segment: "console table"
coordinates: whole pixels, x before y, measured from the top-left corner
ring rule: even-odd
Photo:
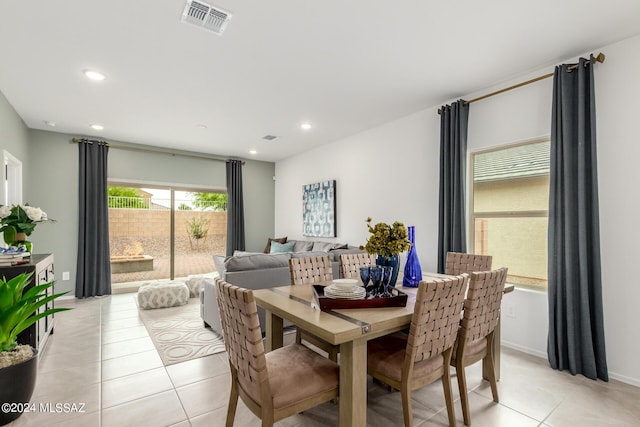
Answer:
[[[25,287],[25,291],[36,285],[47,283],[54,280],[54,258],[53,254],[32,254],[29,263],[5,267],[0,267],[0,276],[8,280],[22,273],[32,273],[30,283]],[[37,349],[41,355],[48,337],[53,333],[54,320],[52,314],[41,319],[19,334],[17,340],[19,344],[28,344]],[[53,308],[55,301],[51,301],[39,308],[38,313],[43,312],[48,309]],[[54,294],[54,286],[47,289],[47,296]]]

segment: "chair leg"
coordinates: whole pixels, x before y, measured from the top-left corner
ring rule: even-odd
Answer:
[[[234,423],[235,415],[238,399],[238,390],[237,385],[236,378],[232,378],[232,382],[227,413],[226,427],[233,427]]]
[[[470,416],[468,395],[467,391],[466,376],[464,366],[456,366],[456,373],[457,377],[460,396],[462,406],[464,425],[471,426]]]
[[[497,385],[496,373],[495,368],[493,346],[493,332],[487,344],[487,353],[483,359],[483,363],[489,368],[488,370],[489,380],[491,387],[493,399],[494,403],[499,403],[499,399]]]
[[[453,403],[453,398],[451,386],[451,381],[449,368],[447,365],[444,369],[443,375],[441,379],[443,386],[445,400],[449,422],[449,427],[455,427],[456,423],[455,414]]]
[[[329,349],[328,354],[328,358],[332,361],[336,363],[338,363],[338,350],[336,346],[333,346]]]
[[[407,384],[403,384],[401,388],[402,403],[403,409],[404,427],[412,427],[412,412],[411,395],[411,391]]]
[[[302,342],[301,333],[300,329],[296,328],[296,332],[295,343],[297,344],[301,344]]]

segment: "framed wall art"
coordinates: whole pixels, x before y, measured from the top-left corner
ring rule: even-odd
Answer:
[[[303,235],[315,237],[336,237],[336,223],[335,219],[336,205],[336,199],[335,195],[336,185],[336,180],[332,180],[303,185]]]

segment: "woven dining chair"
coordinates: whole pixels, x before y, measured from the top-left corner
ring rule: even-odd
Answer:
[[[401,391],[402,399],[404,423],[406,427],[412,426],[413,419],[412,414],[411,392],[439,379],[442,381],[449,422],[450,427],[456,425],[449,368],[451,357],[459,325],[468,275],[463,274],[451,278],[420,282],[408,336],[404,334],[392,334],[370,341],[367,350],[368,374],[388,385]]]
[[[491,270],[492,256],[488,255],[482,255],[452,252],[448,252],[446,257],[445,274],[454,275],[465,273],[470,273],[476,271],[487,271]]]
[[[355,253],[353,254],[344,254],[340,255],[340,275],[344,278],[353,278],[360,279],[360,266],[376,265],[376,258],[375,254],[361,253]]]
[[[499,320],[502,297],[508,269],[502,268],[497,270],[471,273],[468,289],[456,342],[450,364],[455,366],[463,413],[464,424],[470,427],[471,423],[465,371],[465,367],[482,360],[488,367],[488,374],[494,402],[499,403],[494,361],[494,332]]]
[[[332,264],[328,255],[325,256],[317,256],[297,258],[290,258],[289,261],[291,284],[293,285],[304,284],[312,284],[321,282],[334,280],[333,273]]]
[[[333,274],[332,265],[329,256],[294,258],[289,259],[291,285],[309,285],[320,282],[324,282],[333,280]],[[315,346],[328,353],[328,358],[336,363],[338,359],[339,346],[331,344],[306,331],[297,328],[296,335],[296,343],[301,344],[303,340]]]
[[[298,344],[294,344],[280,348],[265,354],[256,304],[251,290],[237,287],[217,278],[216,288],[225,344],[228,355],[232,380],[226,422],[227,427],[233,426],[239,396],[249,409],[262,420],[262,426],[271,426],[277,421],[337,398],[339,389],[339,365]]]

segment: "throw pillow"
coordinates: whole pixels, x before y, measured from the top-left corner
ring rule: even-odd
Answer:
[[[280,243],[276,241],[272,241],[271,244],[270,253],[283,253],[292,252],[295,244],[295,242],[281,243]]]
[[[334,243],[317,241],[316,242],[315,241],[311,250],[314,251],[322,251],[327,252],[332,248],[333,244]]]
[[[346,243],[335,243],[331,248],[330,250],[343,249],[348,249],[348,244]]]
[[[271,245],[272,242],[285,243],[287,242],[287,236],[280,238],[269,238],[266,246],[264,250],[264,253],[270,253]]]

